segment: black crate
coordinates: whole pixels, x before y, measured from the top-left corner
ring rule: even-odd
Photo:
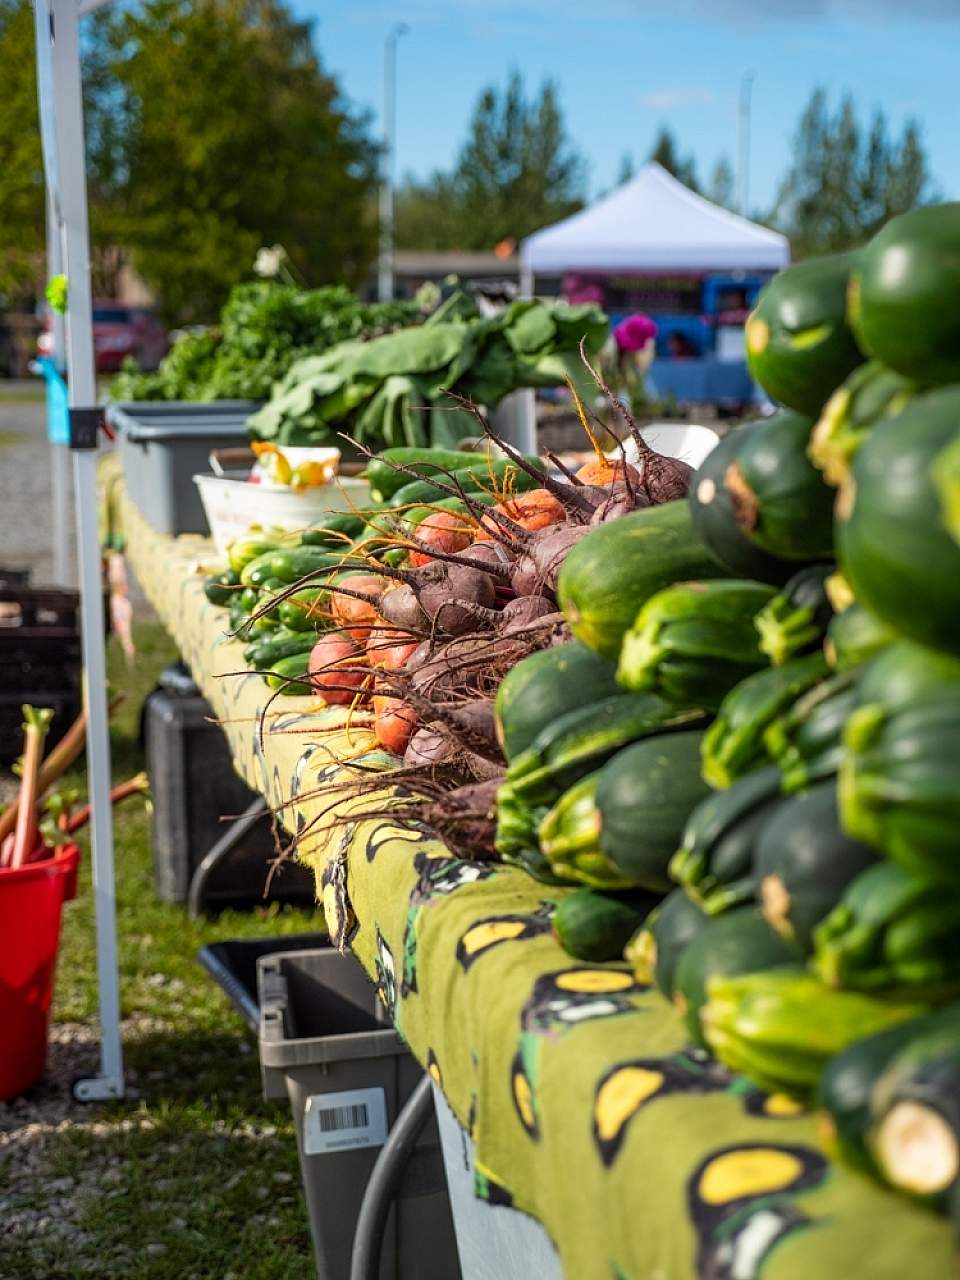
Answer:
[[[153,840],[155,888],[162,901],[185,903],[194,871],[228,827],[224,819],[240,817],[256,797],[235,771],[226,737],[214,720],[214,713],[181,665],[166,670],[145,704],[143,726],[147,764],[153,800]],[[232,853],[213,871],[203,893],[205,909],[250,908],[272,902],[309,906],[315,904],[315,880],[308,868],[289,860],[273,879],[266,897],[264,892],[276,850],[269,815],[265,815]]]
[[[54,715],[48,739],[50,747],[59,741],[81,710],[81,683],[82,661],[79,615],[79,594],[54,587],[29,587],[29,571],[0,567],[0,761],[11,763],[22,753],[22,705],[53,708]]]

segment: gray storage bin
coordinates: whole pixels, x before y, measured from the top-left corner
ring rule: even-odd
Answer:
[[[295,1121],[302,1176],[320,1280],[346,1280],[361,1200],[384,1138],[422,1076],[422,1070],[386,1018],[375,991],[356,960],[327,949],[267,956],[257,962],[260,1015],[259,1047],[264,1096],[289,1099]],[[380,1280],[459,1280],[460,1271],[436,1119],[431,1118],[403,1175],[400,1192],[388,1219],[381,1259]]]
[[[210,532],[193,476],[210,472],[209,455],[212,450],[246,445],[247,441],[246,419],[261,406],[253,401],[227,400],[207,403],[171,402],[148,402],[117,403],[107,406],[107,419],[118,433],[120,455],[128,496],[158,532],[170,535]]]

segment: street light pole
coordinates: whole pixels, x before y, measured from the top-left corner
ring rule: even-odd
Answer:
[[[749,191],[749,166],[751,95],[755,74],[752,70],[743,75],[739,102],[738,123],[737,207],[741,216],[748,217]]]
[[[396,113],[396,70],[397,44],[400,37],[410,31],[407,23],[396,23],[386,37],[384,52],[384,91],[383,112],[384,134],[381,170],[380,207],[380,235],[378,273],[378,298],[383,302],[392,300],[394,293],[393,241],[394,237],[394,164]]]

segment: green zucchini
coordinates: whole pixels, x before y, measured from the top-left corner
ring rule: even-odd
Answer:
[[[667,867],[691,811],[707,791],[699,775],[700,731],[660,734],[623,749],[599,771],[576,782],[547,814],[539,826],[540,848],[555,872],[596,888],[636,887],[665,892],[671,887]]]
[[[805,957],[812,952],[815,927],[832,911],[851,882],[878,860],[875,850],[843,834],[839,826],[835,782],[831,780],[784,801],[761,831],[755,847],[754,870],[759,889],[761,911],[770,926],[797,946]]]
[[[569,893],[558,902],[552,917],[552,931],[565,951],[576,959],[596,963],[620,959],[627,943],[660,900],[659,896],[642,890],[616,893],[580,888]]]
[[[637,981],[643,983],[653,982],[664,997],[669,1000],[673,999],[676,969],[681,957],[696,936],[707,926],[709,919],[702,909],[679,887],[667,895],[627,945],[624,955],[632,967]]]
[[[935,1037],[938,1047],[944,1036],[947,1043],[955,1045],[960,1037],[960,1004],[953,1004],[922,1017],[918,1017],[853,1042],[828,1062],[818,1084],[815,1101],[827,1121],[820,1129],[827,1134],[828,1145],[849,1163],[876,1176],[879,1172],[870,1149],[870,1140],[875,1118],[873,1102],[878,1095],[877,1085],[901,1050],[923,1046]]]
[[[773,399],[801,413],[817,414],[839,383],[864,359],[847,321],[847,289],[855,255],[844,253],[813,258],[780,271],[763,290],[746,324],[747,358],[751,373]]]
[[[717,978],[755,972],[798,962],[799,954],[791,944],[772,929],[753,906],[746,906],[714,918],[693,939],[680,958],[675,975],[673,1003],[693,1040],[701,1046],[705,1044],[701,1018],[711,981]]]
[[[754,853],[758,839],[782,802],[779,769],[767,768],[748,774],[726,790],[710,794],[693,811],[686,825],[680,847],[669,864],[669,874],[710,916],[755,900],[758,885],[754,870]]]
[[[937,455],[931,466],[932,479],[939,499],[943,521],[946,528],[955,542],[960,544],[960,428],[955,435]]]
[[[239,574],[231,568],[218,574],[208,576],[204,581],[204,591],[207,601],[219,607],[229,607],[237,596],[240,583]]]
[[[865,665],[856,682],[858,705],[878,704],[889,711],[907,707],[919,701],[936,700],[943,692],[952,697],[960,693],[960,657],[932,650],[910,641],[900,640],[880,652]]]
[[[300,680],[296,677],[307,676],[310,669],[310,651],[283,657],[272,664],[265,678],[269,687],[285,696],[305,696],[314,693],[309,679]]]
[[[768,668],[751,675],[731,690],[721,704],[716,718],[705,734],[703,744],[703,771],[705,779],[715,788],[723,789],[752,770],[771,763],[764,737],[768,728],[796,699],[823,679],[829,672],[825,659],[819,652],[795,658],[781,666]]]
[[[862,605],[855,602],[834,615],[828,626],[824,643],[824,651],[830,665],[839,672],[859,666],[895,640],[897,635],[893,628],[883,622]]]
[[[550,723],[534,740],[529,748],[514,758],[507,771],[507,779],[517,796],[527,804],[553,804],[566,788],[590,771],[599,767],[625,746],[652,735],[687,728],[705,719],[702,709],[674,705],[652,694],[621,694],[566,713]]]
[[[849,305],[851,322],[863,349],[903,376],[926,384],[940,384],[960,379],[960,313],[955,302],[960,292],[960,202],[919,207],[890,220],[861,251],[851,275]]]
[[[867,867],[849,885],[815,932],[815,970],[827,985],[880,993],[897,990],[931,999],[960,990],[960,900],[956,894],[945,892],[941,883],[916,877],[895,864],[885,861]]]
[[[621,685],[635,692],[656,692],[670,701],[695,704],[715,709],[734,685],[768,663],[760,650],[755,615],[775,595],[772,586],[741,580],[721,579],[704,582],[681,582],[658,592],[644,604],[622,642],[617,678]]]
[[[776,719],[770,725],[764,735],[764,744],[769,755],[780,769],[782,790],[789,795],[804,790],[816,782],[836,777],[843,754],[842,736],[845,725],[856,704],[855,671],[843,671],[822,680],[804,693]]]
[[[869,1101],[869,1125],[864,1137],[878,1175],[888,1184],[944,1211],[956,1210],[955,1195],[960,1182],[960,1026],[956,1005],[938,1018],[935,1014],[908,1025],[911,1032],[895,1047],[873,1086]]]
[[[497,822],[494,843],[494,848],[504,862],[521,868],[538,881],[552,885],[574,884],[573,880],[555,874],[540,849],[537,835],[539,826],[549,809],[549,805],[530,805],[518,798],[509,782],[504,780],[497,790]]]
[[[827,1063],[836,1054],[863,1037],[873,1035],[926,1012],[925,1005],[881,1001],[857,992],[830,990],[802,967],[768,968],[762,971],[711,977],[707,1000],[700,1017],[708,1045],[723,1064],[750,1077],[759,1087],[774,1092],[780,1091],[806,1098],[812,1093]],[[710,927],[715,928],[733,919],[733,915],[718,918]]]
[[[813,426],[812,420],[792,411],[781,410],[746,437],[725,474],[724,483],[733,507],[734,517],[743,536],[768,553],[789,561],[812,561],[833,557],[833,509],[835,494],[806,455]]]
[[[849,482],[841,489],[837,505],[837,545],[839,562],[857,600],[906,637],[949,651],[960,651],[960,547],[946,529],[931,470],[938,455],[953,438],[960,422],[960,388],[946,388],[918,396],[896,417],[877,425],[856,455]]]
[[[564,561],[558,580],[558,600],[574,635],[591,649],[616,659],[622,640],[643,604],[658,591],[678,581],[725,576],[723,568],[702,545],[694,532],[689,505],[684,501],[676,501],[638,511],[598,526],[571,548]]]
[[[738,451],[751,434],[762,428],[764,423],[760,421],[745,424],[728,432],[708,455],[691,480],[688,496],[693,528],[703,544],[731,575],[781,585],[795,572],[795,565],[764,552],[742,533],[736,519],[733,501],[724,483],[728,468],[734,463]]]
[[[290,630],[280,627],[268,635],[260,636],[249,644],[244,651],[244,659],[256,670],[265,671],[271,668],[277,661],[294,655],[309,654],[316,641],[316,636],[301,632]]]
[[[876,361],[870,361],[854,371],[829,399],[812,433],[809,450],[811,460],[823,473],[828,484],[838,488],[848,476],[852,459],[874,425],[885,418],[894,416],[904,408],[916,391],[914,384]]]
[[[831,565],[814,565],[802,568],[756,616],[755,623],[760,639],[760,648],[777,667],[789,659],[822,648],[827,628],[833,615],[833,608],[825,585],[833,570]]]
[[[437,474],[438,470],[457,471],[482,462],[484,457],[476,453],[430,448],[412,448],[399,447],[384,450],[370,459],[365,472],[373,499],[378,502],[386,502],[399,490],[411,482],[410,470],[421,476]],[[404,466],[404,471],[397,470],[397,466]]]
[[[537,735],[565,713],[598,702],[619,692],[613,664],[576,640],[570,643],[535,652],[515,665],[500,682],[495,699],[495,714],[498,740],[508,763],[530,747]]]
[[[960,829],[960,695],[946,687],[942,692],[890,710],[878,702],[856,708],[849,718],[844,734],[844,753],[840,768],[839,789],[842,823],[847,832],[879,849],[910,873],[956,886],[960,885],[957,833]]]

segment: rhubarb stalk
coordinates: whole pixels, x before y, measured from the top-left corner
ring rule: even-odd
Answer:
[[[37,815],[38,783],[45,741],[54,712],[48,708],[37,709],[26,704],[23,708],[24,720],[24,746],[15,837],[10,862],[13,869],[21,867],[32,852],[38,837]]]

